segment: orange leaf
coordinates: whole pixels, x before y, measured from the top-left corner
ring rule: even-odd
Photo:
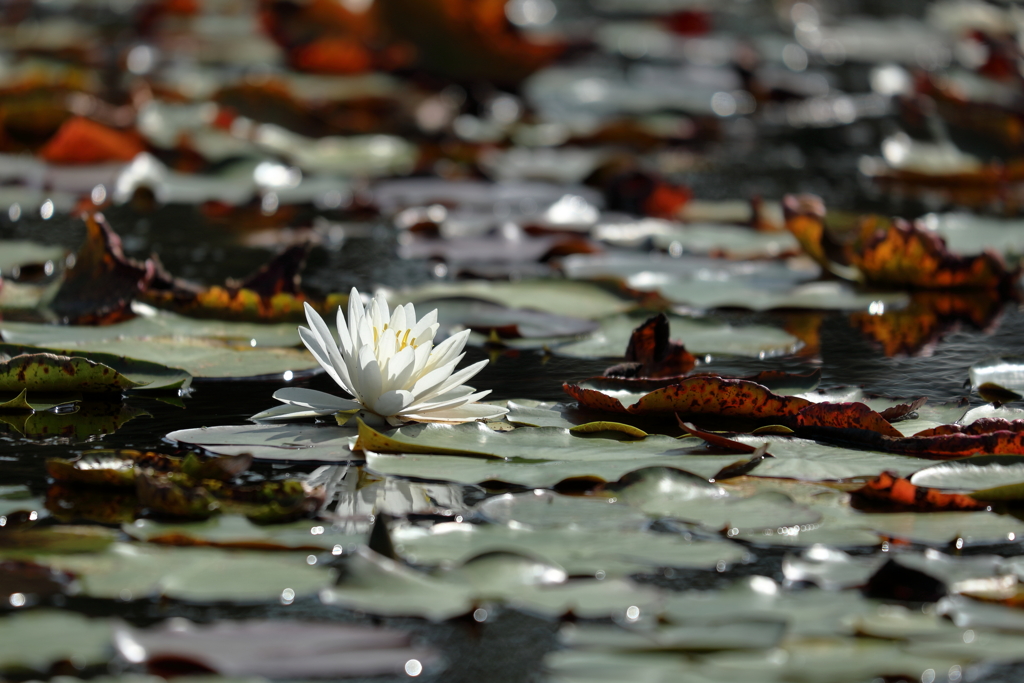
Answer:
[[[708,414],[756,419],[766,418],[795,417],[801,409],[812,404],[805,399],[791,396],[778,396],[763,386],[749,381],[706,376],[700,376],[687,379],[651,392],[629,407],[628,411],[635,414],[677,413],[682,414]]]
[[[796,418],[796,426],[806,428],[821,428],[851,430],[865,430],[897,438],[902,438],[902,434],[898,431],[878,413],[862,403],[818,403],[809,406],[800,411]]]
[[[39,152],[41,157],[53,163],[64,164],[91,164],[114,161],[129,161],[145,149],[143,145],[136,135],[115,130],[81,117],[74,117],[66,121]]]
[[[621,402],[614,397],[599,391],[582,387],[576,384],[564,383],[563,390],[570,396],[578,401],[580,407],[597,411],[617,413],[624,413],[628,412]]]
[[[892,511],[912,511],[927,512],[988,510],[989,506],[966,495],[942,493],[938,490],[915,486],[909,480],[898,477],[890,472],[885,472],[867,483],[861,488],[851,492],[852,501],[856,507],[881,508]]]

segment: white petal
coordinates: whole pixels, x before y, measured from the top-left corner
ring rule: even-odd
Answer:
[[[489,394],[491,390],[475,393],[472,387],[465,387],[466,391],[460,391],[456,390],[443,394],[428,402],[418,402],[409,407],[407,410],[421,414],[449,408],[477,401]]]
[[[306,327],[300,326],[298,329],[300,339],[306,347],[331,378],[338,384],[347,390],[349,389],[344,384],[337,370],[333,365],[325,349],[324,350],[317,335]]]
[[[322,412],[288,404],[282,404],[261,412],[249,418],[251,420],[263,421],[280,420],[288,420],[320,416],[332,414],[337,411]]]
[[[380,312],[380,316],[382,324],[381,327],[385,325],[389,325],[390,321],[389,307],[386,299],[382,291],[378,291],[375,295],[374,299],[374,303],[377,303]]]
[[[410,413],[403,415],[407,420],[414,420],[424,422],[436,422],[454,424],[478,420],[498,418],[508,412],[506,408],[488,404],[470,403],[455,408],[422,414]]]
[[[375,354],[383,368],[388,360],[395,356],[396,352],[397,342],[395,334],[390,329],[385,331],[381,332]]]
[[[358,350],[359,342],[357,335],[360,323],[364,315],[364,312],[358,290],[354,286],[350,292],[348,305],[349,309],[348,321],[350,337],[353,342],[354,349]]]
[[[314,410],[335,412],[362,408],[361,404],[355,401],[319,391],[300,387],[285,387],[272,394],[275,399],[291,405],[308,408]]]
[[[418,378],[422,376],[430,355],[433,346],[431,340],[425,343],[415,347],[414,356],[415,356],[412,373],[412,378]]]
[[[411,378],[415,359],[412,347],[406,347],[389,359],[387,366],[384,370],[384,382],[383,391],[389,391],[395,389],[408,389],[407,384]]]
[[[465,354],[462,354],[454,359],[449,363],[443,366],[435,368],[422,376],[416,382],[411,390],[416,396],[418,400],[429,395],[437,393],[437,389],[444,381],[450,377],[457,364]]]
[[[407,406],[412,402],[412,395],[409,391],[400,390],[396,391],[390,391],[382,394],[374,404],[373,411],[382,416],[391,416],[398,415]]]
[[[336,369],[336,374],[339,379],[338,383],[347,390],[351,383],[347,368],[332,334],[324,321],[319,315],[308,303],[304,303],[306,317],[311,327],[311,332],[319,339],[321,346],[326,352],[331,364]]]
[[[467,329],[456,334],[437,345],[432,352],[426,367],[428,371],[446,364],[453,358],[460,354],[465,346],[471,331]]]
[[[432,391],[417,395],[417,402],[422,401],[443,393],[468,381],[485,367],[489,361],[485,359],[476,363],[466,367],[447,378],[442,384]]]
[[[410,334],[410,341],[418,341],[419,337],[427,330],[437,322],[437,308],[428,313],[420,320],[415,322],[412,326]],[[432,339],[433,335],[428,338]]]
[[[406,313],[404,307],[398,305],[392,313],[390,322],[388,324],[389,329],[394,331],[399,334],[407,328],[406,319]]]
[[[341,344],[341,350],[344,355],[352,355],[354,346],[349,328],[344,316],[343,309],[339,306],[337,312],[336,323],[339,337]]]
[[[373,406],[382,392],[382,380],[380,367],[371,346],[363,346],[359,351],[358,386],[360,393],[359,398],[364,405]]]

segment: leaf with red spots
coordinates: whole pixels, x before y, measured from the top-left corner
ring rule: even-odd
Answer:
[[[39,152],[40,157],[50,162],[60,164],[93,164],[116,161],[130,161],[145,148],[137,134],[120,131],[81,117],[73,117],[64,122],[54,135]]]
[[[578,401],[581,407],[600,411],[621,412],[625,411],[638,415],[674,414],[720,416],[759,420],[766,419],[795,418],[801,409],[813,404],[803,398],[776,395],[763,386],[750,381],[698,375],[655,390],[641,397],[630,406],[623,408],[621,402],[613,396],[574,384],[564,384],[563,389]]]
[[[916,486],[906,479],[900,478],[889,472],[885,472],[851,493],[851,501],[855,507],[872,510],[932,512],[988,510],[988,505],[967,495],[943,493],[937,490]]]
[[[862,403],[817,403],[802,409],[796,417],[795,426],[802,429],[851,430],[859,430],[875,432],[887,436],[899,438],[903,435],[878,413]]]
[[[604,374],[609,377],[646,378],[660,378],[684,375],[696,365],[696,358],[687,351],[683,344],[669,340],[669,322],[666,314],[662,313],[649,319],[633,331],[625,353],[625,363],[607,369]]]

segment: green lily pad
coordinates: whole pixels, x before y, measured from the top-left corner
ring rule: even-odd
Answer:
[[[150,391],[159,390],[173,390],[187,388],[191,381],[191,376],[187,371],[158,363],[138,360],[133,358],[102,352],[80,352],[76,350],[70,353],[96,363],[100,363],[114,370],[138,385],[129,389]],[[0,343],[0,354],[11,356],[22,354],[46,353],[57,355],[68,355],[64,350],[4,343]]]
[[[307,520],[284,524],[258,525],[241,515],[221,515],[202,522],[178,524],[142,519],[121,526],[125,533],[140,540],[169,545],[211,545],[256,550],[286,549],[316,551],[331,551],[341,555],[345,548],[362,543],[365,538],[365,534],[348,534],[328,523]]]
[[[44,501],[34,496],[27,486],[17,485],[0,485],[0,518],[15,512],[35,513],[35,519],[40,519],[47,514]]]
[[[116,538],[116,534],[105,527],[58,525],[49,527],[17,527],[10,529],[0,529],[0,556],[26,559],[41,554],[75,554],[90,553],[106,549]]]
[[[77,574],[84,595],[101,598],[127,600],[160,597],[200,603],[232,602],[239,603],[286,602],[314,595],[335,581],[334,571],[318,564],[309,565],[305,552],[294,553],[224,550],[213,548],[174,548],[143,544],[116,543],[101,554],[53,556],[40,560],[49,566]]]
[[[25,389],[44,392],[117,393],[141,386],[141,382],[132,380],[106,365],[80,357],[59,356],[53,353],[41,352],[14,356],[5,361],[0,361],[0,391],[19,392]]]
[[[24,240],[0,240],[0,276],[7,276],[14,267],[29,264],[42,264],[48,261],[57,262],[62,262],[67,252],[64,247],[43,244]]]
[[[615,497],[574,497],[543,490],[536,490],[531,492],[503,495],[490,498],[477,506],[477,512],[485,519],[493,523],[528,529],[572,529],[596,531],[638,531],[648,526],[649,520],[642,512],[625,504],[617,503]]]
[[[204,448],[209,451],[223,455],[236,455],[247,452],[257,459],[278,460],[337,462],[360,460],[361,456],[352,452],[351,448],[356,439],[355,429],[335,426],[288,424],[258,424],[177,430],[167,435],[168,439]]]
[[[210,379],[230,379],[275,378],[283,376],[287,379],[319,370],[319,366],[308,352],[289,348],[266,348],[252,347],[249,343],[235,344],[213,339],[179,337],[154,337],[142,339],[126,338],[100,341],[53,343],[54,350],[64,354],[90,355],[94,353],[107,353],[117,357],[153,364],[173,366],[179,372],[187,372],[195,378]],[[12,338],[4,333],[6,341]]]
[[[556,427],[570,430],[573,426],[589,422],[592,416],[585,416],[573,406],[561,403],[538,401],[527,399],[509,400],[505,405],[509,412],[505,418],[511,423],[519,425],[538,427]]]
[[[482,525],[462,523],[442,523],[427,529],[416,526],[399,526],[392,529],[391,537],[398,554],[413,564],[435,566],[450,562],[462,563],[477,555],[498,551],[540,555],[562,567],[571,575],[623,576],[666,567],[713,569],[721,563],[732,564],[744,561],[747,552],[740,546],[723,540],[691,540],[676,534],[642,533],[631,531],[566,529],[562,528],[533,530],[503,525]]]
[[[681,456],[671,455],[621,460],[517,462],[456,456],[409,454],[387,454],[366,452],[367,468],[377,474],[466,483],[500,482],[528,487],[551,487],[569,480],[588,480],[595,483],[612,482],[637,469],[648,467],[682,467],[706,477],[712,477],[725,465],[731,462],[729,456]]]
[[[624,629],[620,627],[590,624],[568,625],[560,631],[560,640],[567,646],[591,651],[598,650],[659,652],[664,651],[690,651],[703,652],[729,650],[762,649],[773,647],[780,641],[785,633],[787,624],[783,619],[748,619],[679,625],[665,625],[650,629]]]
[[[0,670],[28,669],[46,672],[54,662],[70,660],[82,667],[103,664],[112,656],[112,625],[109,620],[85,617],[77,613],[45,609],[13,614],[0,618]]]
[[[5,341],[16,344],[58,347],[118,340],[175,337],[204,338],[251,346],[255,340],[255,347],[294,347],[299,343],[295,323],[253,323],[192,318],[165,311],[158,310],[136,303],[132,309],[141,314],[129,320],[102,326],[75,326],[9,321],[0,321],[0,330]]]
[[[909,513],[867,514],[860,515],[864,526],[886,536],[929,545],[944,545],[962,539],[965,544],[988,544],[1009,542],[1024,537],[1024,522],[1015,518],[990,512],[955,512]]]
[[[327,605],[336,605],[384,616],[420,616],[437,621],[468,613],[477,605],[504,603],[514,608],[548,617],[556,617],[570,612],[582,618],[591,618],[624,615],[629,608],[655,613],[661,598],[660,591],[638,585],[624,579],[567,579],[565,572],[556,565],[511,553],[492,553],[474,558],[463,564],[431,574],[420,573],[362,547],[349,561],[345,577],[340,584],[321,593],[321,598]]]
[[[802,344],[793,336],[778,328],[763,325],[737,326],[712,320],[669,315],[671,338],[684,344],[689,352],[699,356],[704,354],[764,357],[793,353]],[[584,340],[554,347],[552,351],[558,355],[582,358],[622,358],[633,330],[646,319],[646,315],[618,315],[599,320],[601,328]]]
[[[2,393],[0,393],[0,412],[36,412],[56,409],[63,413],[73,412],[77,410],[75,404],[80,400],[79,396],[65,396],[61,397],[52,395],[34,393],[30,402],[27,389],[23,389],[20,393],[9,399]]]
[[[967,492],[1024,483],[1024,458],[1012,456],[982,456],[984,463],[974,462],[982,458],[969,458],[957,461],[941,463],[918,471],[910,479],[911,483],[920,486],[962,492]],[[1006,459],[1005,464],[999,461]]]
[[[411,289],[394,291],[386,295],[390,306],[411,302],[415,304],[443,297],[470,297],[494,302],[510,308],[532,309],[554,314],[587,319],[594,319],[627,311],[636,305],[631,301],[623,299],[598,286],[587,283],[562,280],[525,280],[517,282],[467,281],[455,282],[434,282]]]

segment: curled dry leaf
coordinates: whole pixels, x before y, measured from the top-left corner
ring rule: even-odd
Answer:
[[[687,351],[684,345],[669,339],[669,322],[666,314],[662,313],[649,319],[633,331],[626,350],[624,363],[607,369],[604,374],[609,377],[621,377],[643,379],[660,378],[683,375],[693,369],[696,363],[695,357]]]
[[[127,258],[124,254],[120,237],[114,231],[100,212],[82,214],[87,229],[85,242],[77,254],[74,265],[65,272],[64,280],[48,307],[70,324],[108,324],[134,317],[129,305],[149,284],[157,274],[158,264],[151,259],[141,263]]]
[[[884,472],[860,488],[851,492],[851,501],[854,506],[871,510],[931,512],[960,511],[979,511],[988,510],[990,506],[967,495],[943,493],[939,490],[916,486],[906,479],[900,478],[889,472]]]

